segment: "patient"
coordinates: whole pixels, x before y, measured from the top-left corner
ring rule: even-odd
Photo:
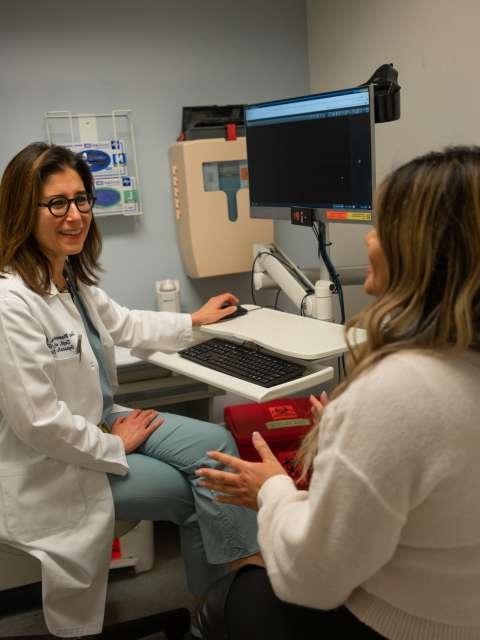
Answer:
[[[236,456],[237,450],[231,435],[221,426],[153,410],[130,410],[113,403],[116,375],[113,346],[176,349],[192,340],[192,326],[215,322],[236,310],[237,297],[227,293],[214,297],[193,314],[129,310],[115,302],[97,286],[101,240],[92,210],[95,199],[89,166],[66,148],[35,142],[18,153],[6,167],[0,187],[0,493],[4,497],[0,517],[0,541],[23,550],[41,560],[44,616],[51,634],[68,637],[100,633],[102,626],[114,519],[169,520],[179,525],[188,586],[198,597],[211,582],[245,562],[259,562],[256,517],[252,511],[216,502],[210,490],[200,485],[194,473],[202,465],[220,466],[204,454],[212,448]]]
[[[331,403],[325,395],[312,403],[319,423],[303,445],[304,472],[312,471],[309,491],[298,491],[259,434],[252,439],[263,462],[246,462],[220,452],[209,453],[213,460],[231,466],[231,472],[203,468],[198,471],[204,487],[223,492],[218,501],[258,509],[259,541],[266,568],[248,567],[217,582],[208,593],[203,611],[204,638],[291,640],[304,637],[409,640],[480,638],[480,402],[480,147],[457,147],[419,157],[401,167],[384,180],[377,195],[375,229],[365,236],[370,266],[364,288],[377,299],[349,323],[349,327],[366,327],[368,339],[360,346],[350,345],[351,364],[347,379],[335,390]]]

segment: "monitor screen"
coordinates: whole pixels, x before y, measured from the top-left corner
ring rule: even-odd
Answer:
[[[250,105],[245,108],[245,118],[251,216],[259,218],[290,219],[292,208],[300,207],[311,208],[325,212],[329,221],[371,222],[374,181],[374,124],[373,87],[363,87]]]

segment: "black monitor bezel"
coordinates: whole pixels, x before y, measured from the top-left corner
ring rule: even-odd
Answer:
[[[361,209],[350,207],[344,207],[337,209],[330,207],[319,208],[313,206],[315,218],[337,222],[372,223],[373,213],[373,200],[375,188],[375,139],[374,134],[375,128],[374,85],[370,84],[362,87],[353,87],[345,89],[282,99],[249,104],[244,107],[245,133],[247,137],[248,123],[246,111],[250,108],[270,106],[301,101],[312,101],[319,98],[341,95],[368,90],[369,99],[371,166],[371,184],[372,190],[371,197],[372,209]],[[294,203],[287,205],[252,205],[250,200],[250,217],[261,219],[286,220],[290,221],[292,208],[301,207],[309,207],[309,203]],[[339,216],[345,212],[344,218]]]

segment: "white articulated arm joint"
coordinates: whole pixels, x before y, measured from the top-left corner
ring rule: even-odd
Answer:
[[[260,254],[267,253],[271,253],[273,249],[271,245],[253,244],[253,285],[255,290],[259,291],[263,289],[278,288],[279,285],[267,273],[261,261],[263,256]]]
[[[327,280],[318,280],[315,284],[314,304],[313,315],[316,319],[327,321],[333,321],[333,302],[332,298],[335,287],[331,281]]]
[[[254,245],[255,262],[254,269],[254,287],[258,290],[263,287],[271,288],[273,286],[279,287],[297,308],[305,315],[311,315],[314,308],[313,297],[298,281],[279,259],[274,256],[272,249],[269,245]]]
[[[333,294],[335,290],[335,286],[330,280],[322,279],[315,282],[314,293],[308,293],[309,289],[297,279],[285,265],[284,261],[289,261],[288,257],[280,253],[271,245],[265,245],[255,244],[253,249],[254,255],[254,267],[253,282],[255,290],[266,288],[280,287],[285,294],[299,310],[302,315],[325,321],[333,321]]]
[[[262,289],[272,289],[279,288],[277,284],[266,272],[262,271],[256,271],[255,269],[253,276],[253,283],[255,291],[258,291]],[[257,264],[254,268],[256,269]]]

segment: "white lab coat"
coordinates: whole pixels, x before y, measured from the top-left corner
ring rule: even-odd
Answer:
[[[97,427],[102,415],[102,398],[98,367],[79,314],[68,294],[62,294],[52,285],[50,295],[43,297],[29,290],[18,276],[10,274],[0,280],[0,541],[21,549],[39,559],[42,565],[43,600],[45,621],[51,633],[66,637],[100,633],[102,626],[113,531],[114,513],[111,491],[106,473],[124,475],[129,472],[122,442],[119,437],[104,433]],[[167,349],[174,349],[190,340],[192,334],[190,314],[129,310],[114,302],[99,288],[79,285],[79,292],[98,331],[105,351],[112,385],[117,385],[113,346]]]

